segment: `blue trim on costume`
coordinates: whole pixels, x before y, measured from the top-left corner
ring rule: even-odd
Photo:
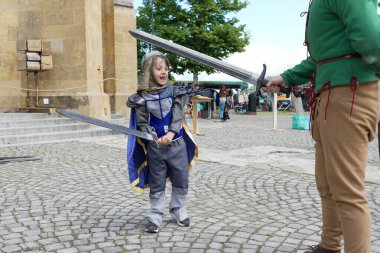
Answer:
[[[145,153],[144,148],[138,141],[137,137],[132,135],[128,135],[127,150],[127,156],[128,170],[130,181],[130,183],[138,183],[132,186],[137,188],[144,189],[145,185],[149,184],[149,180],[148,176],[149,170],[146,161],[147,161]],[[129,127],[132,129],[137,129],[137,122],[135,108],[131,108],[130,123]],[[146,164],[144,167],[144,163]],[[140,172],[139,170],[140,167]]]

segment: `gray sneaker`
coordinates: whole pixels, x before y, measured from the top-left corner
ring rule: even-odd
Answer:
[[[189,227],[190,225],[190,220],[191,219],[187,218],[181,221],[178,219],[177,218],[175,214],[174,213],[174,209],[172,209],[171,208],[170,213],[172,217],[177,223],[179,226],[184,227]]]
[[[146,226],[145,231],[145,232],[152,233],[157,233],[158,231],[158,226],[154,223],[150,221],[149,220]]]
[[[177,220],[177,224],[182,227],[189,227],[190,225],[190,220],[191,219],[187,218],[182,221]]]

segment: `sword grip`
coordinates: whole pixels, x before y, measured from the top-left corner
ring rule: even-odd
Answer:
[[[288,98],[290,97],[290,94],[292,90],[290,87],[281,87],[280,90],[280,92],[285,94],[287,99]]]
[[[260,89],[263,87],[265,87],[269,80],[265,79],[266,69],[266,64],[263,64],[263,68],[262,72],[257,80],[257,88],[256,95],[258,96],[260,93]],[[285,94],[287,99],[288,98],[289,98],[291,91],[292,91],[290,87],[280,87],[280,92]]]
[[[159,148],[159,145],[157,141],[158,139],[156,135],[154,134],[153,133],[152,129],[149,127],[147,127],[147,131],[153,136],[153,140],[155,143],[157,148]]]

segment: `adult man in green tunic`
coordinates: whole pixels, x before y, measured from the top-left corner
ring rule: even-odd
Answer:
[[[310,3],[306,25],[305,44],[308,48],[310,57],[294,67],[275,77],[270,78],[265,90],[272,92],[278,92],[280,87],[303,84],[311,81],[314,85],[314,95],[311,102],[312,136],[316,143],[316,161],[315,170],[317,187],[321,197],[323,226],[320,244],[309,249],[306,253],[341,252],[341,240],[343,235],[345,252],[352,253],[371,253],[371,218],[364,187],[365,169],[367,161],[368,143],[375,138],[376,130],[380,117],[380,19],[377,13],[377,0],[315,0]]]

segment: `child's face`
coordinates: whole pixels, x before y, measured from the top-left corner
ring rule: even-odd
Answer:
[[[166,63],[164,59],[160,58],[157,58],[154,63],[153,66],[153,75],[155,79],[158,84],[163,86],[163,85],[167,84],[168,78],[169,68]]]

